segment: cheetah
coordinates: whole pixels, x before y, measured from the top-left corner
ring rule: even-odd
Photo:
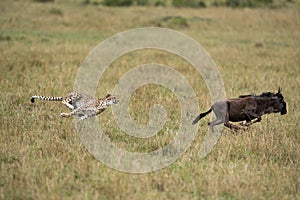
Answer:
[[[37,99],[48,101],[59,101],[66,106],[71,110],[73,110],[69,113],[61,113],[62,118],[63,117],[68,117],[75,116],[79,117],[79,120],[83,120],[99,114],[103,112],[107,107],[114,104],[118,104],[119,101],[116,97],[111,95],[112,94],[107,94],[105,98],[95,98],[89,95],[75,91],[74,91],[63,97],[43,96],[36,95],[32,96],[31,97],[31,102],[34,103],[36,98]]]

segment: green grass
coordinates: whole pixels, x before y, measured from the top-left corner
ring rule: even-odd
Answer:
[[[149,7],[109,8],[100,6],[84,5],[79,1],[57,1],[53,3],[39,3],[32,1],[0,1],[0,72],[0,199],[203,199],[300,199],[300,143],[299,128],[300,98],[300,60],[299,7],[246,9],[214,8],[198,9],[165,7]],[[275,114],[264,116],[262,122],[252,126],[250,130],[237,134],[225,130],[214,149],[207,157],[200,159],[201,144],[208,129],[207,124],[209,117],[201,120],[197,135],[190,148],[173,164],[159,171],[143,174],[135,174],[125,173],[109,168],[92,157],[81,143],[72,120],[59,117],[59,113],[68,110],[58,103],[38,102],[34,105],[28,100],[33,94],[64,95],[72,90],[78,68],[88,54],[98,43],[115,34],[135,27],[154,26],[170,16],[183,18],[188,26],[179,26],[169,21],[161,23],[161,27],[172,28],[186,34],[202,44],[217,64],[223,79],[228,97],[235,97],[241,94],[275,91],[281,85],[288,107],[288,114],[284,116]],[[130,151],[139,152],[146,152],[162,147],[173,139],[180,119],[180,110],[175,95],[168,90],[154,85],[148,85],[138,89],[131,99],[130,111],[132,118],[141,124],[147,124],[149,107],[157,102],[165,106],[168,112],[168,119],[165,128],[154,137],[147,140],[131,138],[119,130],[111,115],[111,109],[106,110],[101,116],[97,117],[105,132],[115,144]],[[150,50],[142,50],[125,55],[111,65],[100,80],[97,93],[100,97],[112,90],[120,77],[131,68],[142,63],[158,62],[173,67],[186,77],[196,92],[201,111],[207,110],[210,105],[210,97],[204,81],[187,62],[178,57],[165,52]]]

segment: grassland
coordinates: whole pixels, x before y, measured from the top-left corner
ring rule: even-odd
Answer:
[[[78,1],[57,1],[53,3],[38,3],[31,1],[7,1],[0,1],[0,90],[0,199],[300,199],[300,137],[299,133],[300,93],[300,12],[299,7],[290,7],[271,9],[252,9],[208,8],[204,9],[148,7],[110,8],[91,5],[83,5]],[[42,102],[32,105],[29,100],[30,96],[36,94],[61,95],[71,92],[78,68],[86,56],[98,43],[115,34],[133,28],[146,26],[160,26],[174,29],[186,34],[202,44],[217,64],[223,79],[228,97],[233,97],[243,94],[277,90],[281,85],[288,107],[288,114],[284,116],[276,115],[264,116],[262,122],[253,126],[250,130],[237,134],[225,130],[211,153],[205,158],[199,159],[200,147],[206,133],[208,118],[201,121],[197,135],[190,148],[175,163],[161,170],[145,174],[133,174],[125,173],[109,168],[92,157],[81,143],[71,119],[60,118],[59,113],[66,110],[61,104]],[[100,124],[105,124],[105,131],[113,142],[132,151],[149,151],[160,147],[171,140],[176,129],[180,111],[175,97],[172,93],[154,85],[139,88],[132,98],[131,113],[134,119],[141,124],[147,123],[147,113],[150,106],[157,102],[165,104],[169,115],[169,120],[162,132],[153,139],[146,141],[131,138],[117,129],[109,109],[98,118]],[[98,94],[102,95],[112,90],[119,77],[132,67],[142,63],[156,62],[172,66],[183,74],[187,78],[197,94],[200,109],[205,110],[209,107],[210,97],[204,82],[189,64],[177,57],[164,52],[148,50],[134,52],[117,60],[105,73],[99,84]],[[180,16],[181,21],[165,21],[165,16]]]

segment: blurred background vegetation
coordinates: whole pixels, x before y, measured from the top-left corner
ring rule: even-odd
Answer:
[[[105,6],[131,6],[135,5],[140,6],[165,6],[186,7],[200,8],[202,7],[215,6],[238,7],[269,7],[273,8],[293,5],[297,4],[297,0],[82,0],[82,4],[90,4],[99,5],[101,4]],[[55,0],[32,0],[38,2],[55,2]]]

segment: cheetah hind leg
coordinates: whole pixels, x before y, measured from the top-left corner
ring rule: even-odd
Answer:
[[[69,117],[74,116],[74,115],[79,117],[79,121],[81,121],[88,118],[95,116],[97,114],[94,112],[81,112],[80,110],[76,109],[71,112],[69,113],[61,113],[61,116],[64,117]]]
[[[68,102],[63,102],[65,101],[61,102],[69,108],[69,109],[74,110],[74,106]]]

